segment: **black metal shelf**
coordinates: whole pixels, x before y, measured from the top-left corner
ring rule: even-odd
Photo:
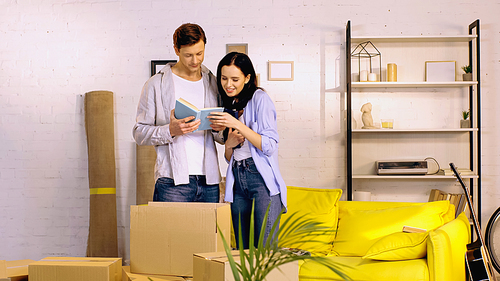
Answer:
[[[479,19],[470,24],[468,28],[469,34],[465,35],[437,36],[363,36],[351,37],[351,22],[347,21],[346,30],[346,127],[347,132],[346,139],[346,167],[347,173],[346,177],[347,191],[347,200],[351,201],[353,194],[353,179],[372,179],[376,176],[366,175],[353,175],[353,133],[357,134],[374,133],[380,134],[391,133],[443,133],[447,132],[458,133],[469,133],[470,168],[477,167],[474,176],[467,177],[470,181],[469,187],[472,195],[475,187],[477,196],[474,200],[478,213],[481,214],[481,128],[480,95],[481,91],[480,70],[480,40]],[[352,130],[352,93],[353,89],[360,90],[364,88],[387,88],[388,93],[394,88],[440,88],[469,87],[469,103],[471,123],[474,124],[474,128],[468,129],[446,129],[442,130],[432,129],[412,129],[400,130],[389,132],[391,130]],[[413,42],[461,42],[468,43],[469,60],[469,64],[475,72],[476,81],[469,81],[465,82],[461,81],[441,83],[421,82],[353,82],[351,74],[351,50],[352,44],[356,44],[366,41],[392,43]],[[414,180],[419,177],[398,177],[398,179],[405,179]],[[424,179],[440,179],[437,177],[430,177],[428,176]],[[388,179],[388,177],[377,177],[381,179]],[[473,142],[476,135],[477,143]]]

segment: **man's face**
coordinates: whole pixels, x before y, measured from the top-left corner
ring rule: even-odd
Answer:
[[[192,45],[187,46],[183,46],[179,49],[175,48],[176,55],[179,57],[179,62],[186,71],[191,72],[195,72],[200,71],[201,65],[204,59],[205,44],[201,39],[200,41]]]

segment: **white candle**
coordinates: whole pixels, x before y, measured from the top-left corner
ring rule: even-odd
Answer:
[[[360,73],[360,82],[364,82],[368,81],[368,72],[366,70],[362,70]]]
[[[377,74],[375,73],[369,73],[368,76],[368,81],[373,82],[377,81]]]
[[[371,192],[361,191],[354,191],[353,194],[353,200],[356,201],[371,201]]]

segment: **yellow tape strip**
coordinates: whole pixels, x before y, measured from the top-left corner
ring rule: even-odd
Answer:
[[[90,188],[90,195],[107,194],[116,194],[116,188]]]

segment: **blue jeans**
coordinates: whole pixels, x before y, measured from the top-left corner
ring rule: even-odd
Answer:
[[[235,180],[233,191],[233,203],[231,204],[232,220],[237,245],[239,245],[239,231],[238,226],[241,218],[243,245],[245,249],[249,248],[250,219],[253,201],[255,200],[254,217],[254,243],[256,247],[259,239],[264,218],[269,204],[270,207],[264,235],[264,243],[267,241],[272,227],[279,215],[282,209],[280,194],[270,196],[269,192],[262,177],[258,171],[252,158],[248,158],[240,161],[234,161],[232,170]]]
[[[189,175],[189,184],[175,185],[173,179],[164,177],[160,178],[156,181],[154,193],[153,197],[153,201],[168,202],[200,202],[219,203],[219,185],[206,185],[206,176],[196,175]]]

